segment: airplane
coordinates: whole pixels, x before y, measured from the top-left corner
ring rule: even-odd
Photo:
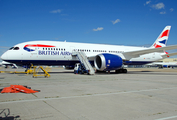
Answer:
[[[23,66],[24,65],[52,65],[52,66],[57,65],[63,65],[70,68],[69,66],[73,66],[77,63],[80,63],[79,59],[74,55],[73,56],[73,52],[84,52],[92,66],[93,66],[99,71],[106,71],[110,72],[111,70],[115,70],[115,72],[120,73],[127,73],[127,69],[124,68],[124,65],[143,65],[157,61],[174,55],[177,55],[177,53],[167,53],[166,50],[177,49],[177,45],[167,46],[166,46],[171,26],[166,26],[151,47],[137,47],[131,46],[109,45],[101,44],[79,43],[70,42],[48,41],[32,41],[20,43],[12,47],[1,56],[1,60]]]
[[[5,68],[8,68],[8,66],[12,66],[12,68],[17,68],[19,67],[15,64],[4,61],[3,60],[0,64],[0,66],[5,66]]]
[[[158,66],[158,68],[170,68],[171,67],[172,68],[177,67],[177,62],[155,62],[151,63],[145,65],[147,66],[153,66],[151,67],[156,66],[154,67]]]
[[[1,63],[3,62],[0,62],[0,66],[6,66]]]

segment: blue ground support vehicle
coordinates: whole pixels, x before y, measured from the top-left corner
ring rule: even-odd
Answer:
[[[89,74],[89,70],[86,70],[83,64],[79,63],[76,63],[75,66],[74,70],[74,74],[82,74],[86,73]]]

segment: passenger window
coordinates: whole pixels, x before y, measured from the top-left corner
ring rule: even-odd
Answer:
[[[50,50],[50,48],[47,49]]]

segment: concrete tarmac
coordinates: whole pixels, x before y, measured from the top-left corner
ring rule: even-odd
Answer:
[[[41,90],[40,92],[32,94],[18,93],[8,93],[0,94],[0,120],[8,119],[21,120],[91,120],[177,120],[177,69],[168,69],[146,68],[128,68],[128,74],[116,74],[111,71],[111,74],[103,73],[96,74],[92,76],[88,75],[77,75],[73,74],[73,70],[66,70],[59,68],[52,68],[50,73],[51,77],[49,78],[42,77],[34,78],[29,74],[20,74],[0,73],[0,89],[7,87],[14,84],[19,85],[25,85],[30,87],[35,90]],[[6,69],[10,71],[15,71],[15,69]],[[1,67],[0,71],[5,69]],[[16,69],[19,71],[25,69]]]

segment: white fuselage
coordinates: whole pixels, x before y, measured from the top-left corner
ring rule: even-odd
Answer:
[[[123,54],[121,53],[132,51],[148,49],[144,47],[136,47],[126,46],[112,45],[96,44],[78,43],[66,42],[46,41],[32,41],[30,42],[26,42],[15,45],[13,49],[6,51],[1,57],[2,60],[18,64],[28,64],[33,63],[37,65],[72,65],[78,62],[78,61],[77,57],[73,56],[72,57],[72,52],[75,51],[84,51],[87,57],[93,58],[95,56],[99,54],[105,53],[114,54],[120,56],[123,60],[124,58]],[[156,53],[151,53],[142,55],[136,58],[132,58],[126,63],[124,64],[144,64],[156,61],[162,59],[161,55],[165,53],[160,53],[154,52]]]

